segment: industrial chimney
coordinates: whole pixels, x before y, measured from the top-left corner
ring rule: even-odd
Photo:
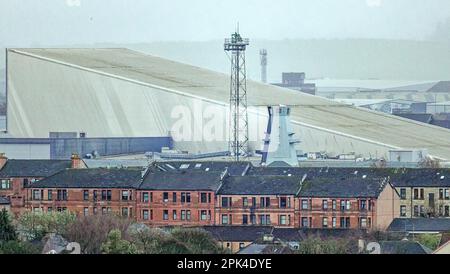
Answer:
[[[260,52],[261,70],[261,80],[263,83],[267,83],[267,50],[265,49],[261,49]]]

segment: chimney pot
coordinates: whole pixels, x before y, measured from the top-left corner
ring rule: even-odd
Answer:
[[[5,153],[0,153],[0,170],[3,168],[6,163],[8,159],[5,155]]]
[[[71,157],[71,168],[76,169],[82,168],[81,167],[81,160],[78,154],[74,153],[73,153]]]

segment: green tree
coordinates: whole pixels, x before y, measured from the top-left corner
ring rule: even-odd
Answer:
[[[19,228],[22,233],[30,240],[39,240],[43,238],[47,233],[65,234],[70,225],[76,220],[76,215],[68,211],[62,212],[54,212],[50,213],[34,212],[27,212],[21,215],[19,219]]]
[[[155,254],[157,253],[156,249],[159,241],[160,243],[165,237],[164,233],[161,229],[157,228],[149,228],[147,227],[143,229],[129,229],[128,233],[130,234],[131,240],[136,246],[140,253],[147,254]]]
[[[146,229],[142,229],[135,231],[131,231],[130,234],[132,241],[138,249],[139,253],[148,254],[210,254],[225,253],[226,251],[222,249],[213,237],[207,232],[202,229],[196,228],[176,228],[170,231],[166,231],[156,228],[148,228]]]
[[[160,241],[155,242],[155,244],[153,247],[152,252],[148,252],[154,254],[192,254],[192,251],[183,243],[175,239],[171,236],[167,237],[163,237]]]
[[[122,239],[122,234],[120,230],[116,229],[115,229],[110,232],[109,232],[107,240],[103,245],[102,243],[102,252],[106,254],[136,254],[137,252],[136,246],[132,243],[126,240]]]
[[[17,235],[14,227],[12,224],[11,219],[8,212],[4,208],[0,213],[0,241],[12,241],[17,239]]]
[[[40,254],[41,247],[38,245],[34,245],[28,242],[23,242],[16,240],[12,240],[14,241],[0,241],[0,254]]]
[[[217,254],[224,253],[224,251],[219,245],[215,239],[211,235],[211,234],[204,230],[199,228],[177,228],[172,230],[171,234],[174,239],[185,244],[192,254]]]
[[[295,253],[304,254],[351,254],[356,253],[357,245],[354,241],[345,239],[335,239],[323,240],[318,237],[309,237],[301,242],[298,249]]]
[[[428,247],[429,249],[433,250],[437,249],[440,243],[441,239],[441,234],[421,234],[417,236],[416,240],[421,244],[424,246]]]

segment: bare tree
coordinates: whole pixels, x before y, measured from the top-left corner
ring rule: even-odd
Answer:
[[[433,168],[438,169],[436,168],[441,168],[441,165],[439,160],[428,156],[424,158],[418,163],[418,164],[419,167],[424,168]]]
[[[82,217],[78,218],[67,230],[64,236],[70,241],[78,242],[80,244],[82,253],[91,254],[96,254],[101,253],[101,246],[107,239],[109,234],[112,230],[116,229],[122,233],[124,239],[129,239],[127,232],[128,228],[131,224],[131,220],[119,216],[107,214],[109,215],[98,215]]]
[[[383,158],[381,158],[377,160],[370,166],[373,168],[385,168],[387,167],[387,163],[385,159]]]

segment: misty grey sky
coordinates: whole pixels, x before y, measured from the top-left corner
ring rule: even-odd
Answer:
[[[450,1],[444,0],[254,0],[85,0],[0,0],[0,46],[24,46],[86,44],[106,42],[131,43],[176,40],[201,41],[206,40],[221,39],[234,30],[237,21],[239,21],[241,31],[244,35],[253,39],[370,38],[405,39],[423,40],[431,37],[438,24],[450,18]]]

